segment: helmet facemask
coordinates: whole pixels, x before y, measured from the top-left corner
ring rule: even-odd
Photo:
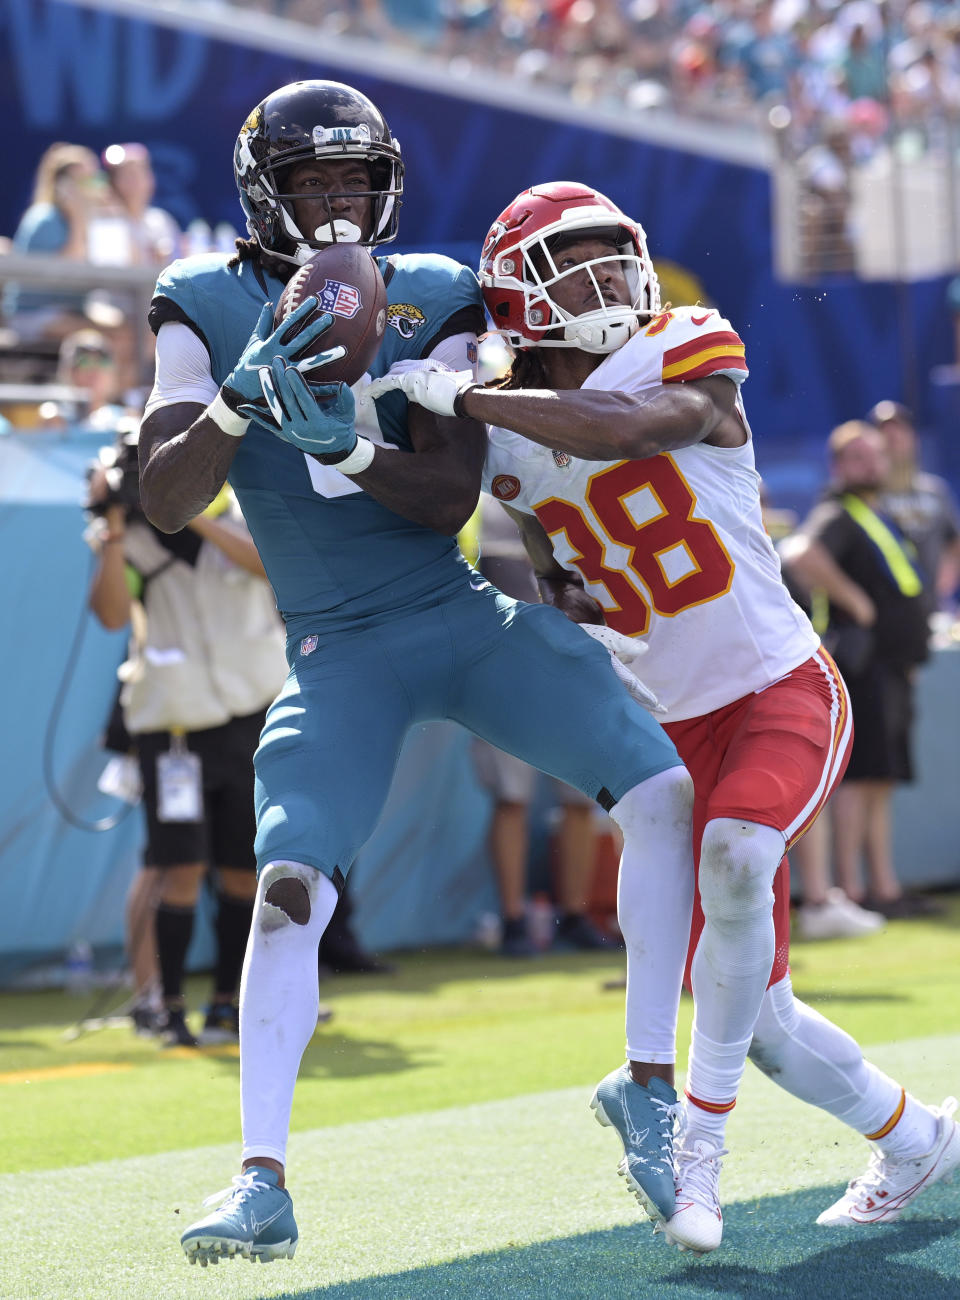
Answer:
[[[320,249],[334,243],[360,243],[372,247],[395,237],[395,210],[403,187],[395,175],[399,165],[389,161],[372,159],[371,152],[353,152],[347,149],[332,155],[337,161],[355,158],[364,162],[369,169],[371,189],[364,191],[352,190],[343,195],[336,193],[298,192],[287,189],[287,179],[299,162],[331,157],[330,150],[315,149],[295,150],[275,158],[259,169],[256,178],[261,188],[268,192],[272,189],[282,235],[296,247],[291,259],[302,265]],[[368,236],[353,222],[334,215],[332,202],[341,197],[370,200],[371,230]],[[294,202],[298,198],[326,204],[328,220],[311,231],[301,231],[294,216]],[[270,249],[274,255],[284,257],[283,253]]]
[[[517,327],[501,331],[514,349],[534,347],[576,348],[589,353],[604,355],[614,351],[638,330],[641,321],[660,311],[659,284],[648,253],[642,229],[611,208],[598,205],[569,208],[524,238],[511,238],[507,231],[486,255],[481,268],[481,282],[491,287],[488,303],[502,293],[505,300],[522,301],[522,326],[514,307],[509,311]],[[556,286],[572,276],[589,276],[598,305],[577,315],[561,306],[554,297]],[[568,244],[587,240],[609,240],[610,252],[560,270],[556,258]],[[606,267],[618,266],[629,288],[629,303],[604,303],[601,282]],[[495,324],[498,314],[495,306],[491,309]]]
[[[638,314],[650,312],[647,290],[648,273],[628,231],[607,226],[601,230],[575,230],[551,237],[538,236],[523,248],[526,321],[531,330],[544,329],[544,335],[538,346],[573,347],[592,353],[604,354],[614,351],[639,328]],[[556,287],[572,277],[585,275],[589,278],[597,301],[595,308],[576,314],[562,307],[553,295]],[[557,266],[558,255],[572,243],[585,239],[604,238],[610,234],[610,252],[563,269]],[[605,269],[618,268],[626,282],[630,295],[629,303],[605,303],[601,282]]]

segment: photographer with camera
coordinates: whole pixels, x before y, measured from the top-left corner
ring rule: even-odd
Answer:
[[[213,872],[217,895],[215,989],[199,1041],[228,1041],[238,1036],[237,991],[255,892],[253,755],[267,708],[286,676],[283,631],[259,556],[229,487],[180,533],[163,534],[146,520],[139,505],[136,433],[120,428],[115,446],[105,448],[90,470],[87,507],[94,519],[86,535],[98,558],[88,603],[101,624],[110,630],[132,625],[129,657],[120,670],[120,710],[140,772],[147,827],[145,863],[128,901],[128,944],[139,991],[149,979],[154,944],[162,987],[163,1015],[158,1027],[167,1045],[195,1046],[197,1041],[186,1022],[182,983],[200,884],[208,868]],[[149,1028],[149,1013],[143,1005],[133,1012],[138,1028]]]

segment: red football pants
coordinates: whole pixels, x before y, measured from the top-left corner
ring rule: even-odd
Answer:
[[[693,779],[695,794],[693,824],[695,861],[698,869],[704,827],[715,818],[739,819],[782,830],[788,849],[812,823],[842,777],[849,757],[854,728],[847,689],[831,657],[822,649],[788,675],[765,688],[703,716],[664,725]],[[789,960],[790,908],[789,866],[785,855],[774,877],[774,915],[776,951],[769,984],[777,983],[787,972]],[[690,963],[705,922],[698,892],[695,898],[685,982],[690,987]]]

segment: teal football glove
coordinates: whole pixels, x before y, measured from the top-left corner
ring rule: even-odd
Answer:
[[[272,366],[276,360],[304,371],[313,371],[343,356],[346,350],[340,345],[309,355],[311,348],[333,322],[333,316],[326,312],[298,331],[300,324],[318,308],[318,299],[311,295],[278,327],[273,329],[273,303],[264,303],[256,328],[248,341],[234,369],[221,386],[220,395],[229,409],[248,419],[263,421],[265,411],[273,411],[274,397]]]
[[[354,426],[356,411],[353,393],[347,383],[310,384],[296,366],[286,366],[281,358],[276,358],[269,370],[269,381],[264,380],[264,392],[269,408],[269,421],[261,413],[258,418],[280,438],[303,451],[316,456],[322,463],[335,465],[348,457],[357,445],[357,436]]]

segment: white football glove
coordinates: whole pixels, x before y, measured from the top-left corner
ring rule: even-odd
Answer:
[[[605,625],[580,624],[583,630],[608,650],[614,670],[632,697],[651,713],[665,713],[666,709],[661,705],[656,697],[639,679],[633,670],[633,666],[649,648],[645,642],[626,636]]]
[[[441,416],[458,417],[463,413],[457,408],[465,391],[477,383],[473,370],[456,371],[435,360],[404,360],[395,363],[384,377],[372,381],[363,393],[364,401],[374,399],[391,390],[401,390],[410,401]]]

